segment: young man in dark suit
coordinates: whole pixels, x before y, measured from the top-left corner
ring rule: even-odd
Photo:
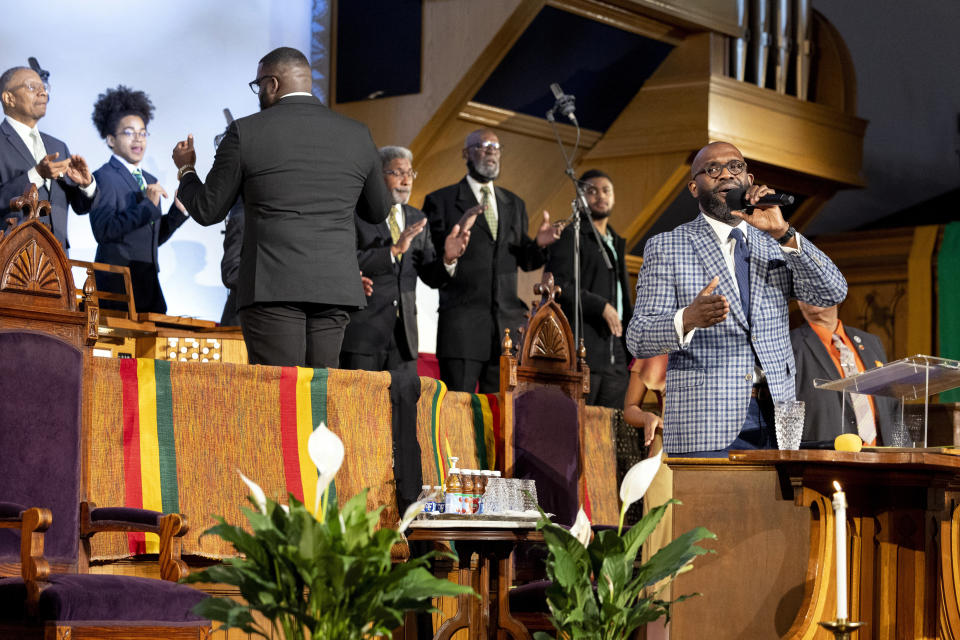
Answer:
[[[837,379],[881,366],[887,361],[884,348],[877,337],[865,331],[846,326],[839,320],[837,306],[819,307],[802,302],[797,303],[806,322],[790,333],[796,365],[796,398],[805,402],[803,441],[831,441],[842,433],[857,433],[868,444],[892,444],[894,426],[897,421],[899,400],[892,397],[882,396],[848,395],[845,409],[843,405],[844,395],[838,392],[815,389],[813,379]]]
[[[580,232],[580,277],[582,325],[581,335],[585,342],[587,363],[590,369],[590,391],[587,403],[618,409],[623,407],[629,373],[624,331],[632,315],[625,259],[625,240],[615,232],[608,223],[615,201],[612,179],[604,172],[594,169],[586,172],[580,177],[589,209],[589,215],[582,214]],[[546,269],[554,274],[555,280],[562,290],[559,301],[572,324],[574,320],[574,229],[568,226],[552,249]]]
[[[371,224],[357,217],[357,256],[363,274],[372,280],[373,291],[366,308],[352,312],[341,352],[341,367],[346,369],[383,370],[405,370],[415,374],[418,354],[418,335],[416,301],[417,277],[433,288],[442,287],[455,272],[457,260],[469,243],[470,231],[457,224],[444,241],[444,256],[438,256],[429,234],[423,232],[428,221],[422,212],[407,204],[416,174],[412,167],[412,153],[404,147],[388,146],[380,149],[384,180],[394,202],[385,222]],[[472,225],[472,219],[463,226]]]
[[[100,189],[90,211],[91,228],[98,243],[95,261],[129,268],[135,305],[138,312],[166,313],[167,307],[159,281],[158,248],[188,219],[182,205],[175,199],[166,214],[161,213],[160,200],[168,195],[155,177],[139,168],[147,147],[148,127],[154,107],[146,94],[121,85],[98,96],[92,118],[99,133],[113,153],[112,158],[94,173]],[[103,291],[124,292],[124,283],[116,274],[97,272],[97,288]],[[102,306],[110,306],[112,301],[104,301]]]
[[[301,52],[284,46],[262,57],[250,87],[258,94],[261,112],[233,121],[219,146],[205,185],[193,169],[196,158],[192,136],[176,145],[173,156],[180,178],[179,196],[193,219],[206,226],[222,221],[241,194],[244,202],[244,227],[238,287],[238,309],[250,363],[287,366],[336,367],[349,311],[366,305],[356,253],[354,210],[368,223],[383,222],[392,204],[383,181],[378,153],[366,125],[332,112],[311,94],[311,67]]]
[[[80,156],[70,154],[64,142],[38,130],[37,123],[44,117],[49,96],[49,89],[34,70],[26,67],[13,67],[0,75],[0,92],[5,118],[0,125],[0,230],[8,228],[8,218],[14,218],[18,224],[22,219],[22,212],[10,209],[9,201],[21,195],[31,183],[37,186],[39,198],[50,202],[52,211],[46,221],[65,251],[69,248],[67,229],[68,205],[79,215],[89,211],[97,185],[84,159]]]
[[[458,262],[456,272],[447,285],[440,290],[437,348],[441,377],[451,390],[473,392],[478,384],[482,393],[498,391],[500,346],[506,327],[516,342],[518,335],[517,329],[525,323],[526,304],[517,296],[517,268],[530,271],[543,265],[548,257],[547,247],[559,238],[562,227],[551,225],[547,211],[534,241],[527,236],[528,220],[524,201],[514,193],[493,184],[500,174],[501,148],[497,135],[491,130],[476,130],[467,136],[462,154],[467,164],[467,176],[459,182],[436,191],[426,197],[422,210],[428,217],[434,244],[440,246],[455,225],[467,214],[479,214],[466,250]]]

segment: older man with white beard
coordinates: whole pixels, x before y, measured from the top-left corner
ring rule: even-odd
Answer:
[[[478,214],[471,241],[459,261],[454,275],[440,291],[437,348],[441,377],[452,390],[473,392],[479,383],[479,392],[496,392],[499,387],[499,347],[504,328],[509,328],[515,337],[528,308],[517,295],[517,268],[529,271],[542,267],[548,256],[547,247],[559,238],[562,227],[551,225],[546,210],[535,241],[527,236],[528,219],[524,201],[514,193],[493,184],[499,178],[502,148],[497,135],[491,130],[482,129],[469,133],[461,156],[466,160],[467,174],[460,182],[437,190],[426,197],[422,208],[429,220],[434,243],[442,242],[453,227],[466,214]]]
[[[376,371],[386,370],[415,372],[418,353],[418,331],[416,315],[416,285],[418,276],[429,286],[436,288],[444,285],[456,272],[458,259],[466,249],[474,219],[470,218],[455,224],[443,241],[444,255],[439,257],[429,234],[423,232],[428,222],[423,212],[407,204],[417,172],[412,168],[413,155],[407,148],[387,145],[379,150],[385,183],[394,203],[385,221],[374,225],[356,216],[358,262],[363,275],[372,279],[373,290],[364,309],[351,312],[340,355],[340,368]]]

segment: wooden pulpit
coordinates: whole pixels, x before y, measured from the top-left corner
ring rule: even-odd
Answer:
[[[836,619],[835,519],[831,504],[832,481],[840,482],[848,498],[847,538],[849,619],[867,623],[854,637],[864,639],[960,638],[960,457],[944,450],[894,449],[888,452],[843,452],[816,450],[731,452],[730,460],[670,459],[674,496],[684,504],[674,506],[672,537],[701,524],[717,534],[712,554],[698,559],[692,571],[679,575],[673,584],[673,595],[697,592],[701,595],[676,605],[671,626],[671,639],[779,638],[828,640],[833,637],[817,623]]]

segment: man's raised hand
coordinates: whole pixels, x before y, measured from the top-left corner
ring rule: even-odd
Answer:
[[[178,169],[184,166],[193,166],[196,162],[196,156],[192,134],[189,134],[186,140],[178,142],[175,146],[172,154],[173,160]]]
[[[710,282],[684,310],[683,315],[683,330],[685,334],[695,328],[706,328],[724,321],[729,313],[729,304],[724,296],[713,293],[719,283],[719,276],[715,276]]]
[[[423,231],[427,222],[426,218],[405,227],[400,234],[396,243],[390,249],[395,257],[408,251],[413,238]]]

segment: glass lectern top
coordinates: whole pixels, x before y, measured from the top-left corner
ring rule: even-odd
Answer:
[[[843,392],[897,397],[907,400],[925,397],[960,387],[960,361],[922,355],[917,355],[888,363],[880,367],[866,371],[854,376],[832,380],[814,379],[815,388]]]

